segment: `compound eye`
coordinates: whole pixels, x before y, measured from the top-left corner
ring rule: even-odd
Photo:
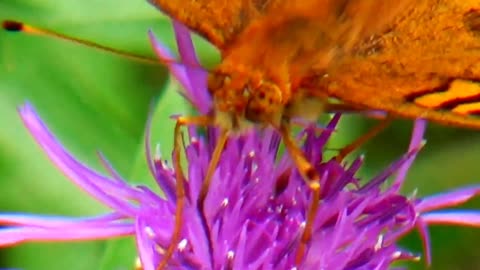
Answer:
[[[279,107],[281,103],[281,95],[277,86],[273,84],[269,83],[263,83],[259,88],[253,89],[252,94],[247,105],[245,115],[248,120],[255,122],[271,122],[273,116],[278,114]]]
[[[258,88],[256,92],[256,96],[259,102],[264,106],[267,108],[271,108],[273,106],[280,104],[282,101],[282,94],[280,90],[277,85],[270,83],[264,83]]]

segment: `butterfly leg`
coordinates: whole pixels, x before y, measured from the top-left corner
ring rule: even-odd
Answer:
[[[206,126],[211,125],[211,118],[204,116],[198,116],[196,117],[179,117],[177,120],[174,131],[173,165],[174,166],[176,181],[176,199],[175,222],[173,231],[171,241],[160,263],[156,269],[158,270],[166,268],[168,262],[172,257],[180,240],[182,224],[182,220],[186,197],[185,188],[185,177],[181,165],[181,160],[180,156],[182,145],[182,139],[181,128],[186,125],[191,125]]]
[[[391,124],[393,120],[393,118],[388,117],[384,119],[383,119],[366,133],[362,135],[358,138],[346,146],[343,147],[339,152],[336,157],[337,161],[341,162],[344,158],[358,148],[371,139],[376,136]]]
[[[332,103],[328,102],[325,106],[326,111],[331,112],[353,113],[360,114],[364,115],[368,117],[381,120],[380,122],[374,126],[371,130],[361,136],[351,143],[341,149],[336,158],[338,162],[342,161],[345,157],[377,135],[386,128],[390,125],[393,120],[388,114],[382,111],[374,111],[364,108],[345,103]]]
[[[290,127],[288,123],[283,123],[280,128],[280,132],[287,150],[292,158],[304,180],[312,191],[311,205],[308,210],[306,218],[305,227],[300,240],[300,245],[297,251],[296,260],[297,265],[301,264],[309,241],[312,236],[314,222],[319,205],[321,192],[320,177],[318,173],[311,163],[307,159],[290,134]]]
[[[387,118],[387,113],[383,112],[385,111],[380,111],[370,110],[366,108],[344,103],[333,103],[329,102],[324,105],[325,107],[325,111],[331,113],[337,113],[356,114],[360,114],[365,116],[369,118],[383,120]]]

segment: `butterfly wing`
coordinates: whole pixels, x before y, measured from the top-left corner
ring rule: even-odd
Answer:
[[[337,42],[347,51],[351,50],[355,44],[371,35],[380,33],[392,26],[394,22],[400,20],[402,16],[398,15],[405,15],[415,2],[411,0],[383,1],[381,0],[343,0],[341,1],[334,1],[333,9],[333,13],[335,17],[333,31],[338,32],[342,35]]]
[[[379,0],[317,0],[287,1],[283,0],[270,3],[267,9],[248,24],[237,36],[232,44],[225,48],[223,55],[231,65],[244,66],[248,69],[261,71],[265,76],[274,81],[278,78],[289,78],[294,88],[297,82],[314,70],[324,71],[330,69],[346,55],[350,54],[356,44],[371,35],[385,31],[406,8],[411,6],[414,1],[410,0],[385,1]]]
[[[195,32],[201,35],[214,45],[221,50],[231,43],[233,39],[249,25],[251,21],[265,13],[271,5],[275,4],[279,0],[231,0],[227,1],[221,0],[149,0],[149,2],[171,17],[179,21]]]
[[[351,55],[344,58],[341,64],[326,77],[320,79],[322,74],[318,73],[303,82],[315,94],[327,90],[328,96],[337,98],[351,105],[374,110],[383,110],[397,116],[411,118],[423,118],[444,124],[480,129],[480,121],[478,115],[480,111],[480,29],[478,25],[480,18],[480,3],[476,1],[425,0],[416,4],[402,19],[393,25],[385,32],[367,41],[363,41],[354,48]]]
[[[310,90],[313,96],[326,93],[330,97],[334,97],[355,108],[375,111],[379,110],[384,111],[393,116],[412,119],[421,118],[442,124],[469,128],[480,129],[480,120],[479,116],[480,110],[480,76],[473,80],[470,76],[463,77],[449,77],[445,74],[433,73],[429,74],[425,72],[419,73],[390,74],[384,70],[375,69],[369,70],[368,63],[359,63],[354,70],[355,76],[343,75],[334,75],[328,78],[329,83],[320,83],[312,85],[305,84]],[[353,71],[342,68],[336,71],[352,72]],[[446,61],[442,64],[450,66],[451,62]],[[480,53],[475,58],[480,62]]]

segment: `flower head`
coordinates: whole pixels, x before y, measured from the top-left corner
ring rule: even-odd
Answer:
[[[174,269],[321,269],[388,269],[397,260],[417,260],[418,256],[402,249],[397,243],[400,237],[416,228],[420,230],[425,243],[427,261],[430,261],[427,225],[438,223],[480,226],[480,213],[475,211],[438,211],[444,208],[462,203],[480,194],[480,186],[467,187],[432,197],[421,198],[403,196],[399,191],[411,163],[423,145],[424,121],[416,121],[408,152],[371,180],[358,179],[354,176],[362,164],[362,156],[348,164],[342,164],[335,159],[325,160],[322,152],[340,117],[336,114],[322,133],[307,127],[299,136],[304,152],[321,176],[322,196],[314,224],[313,234],[304,257],[299,265],[294,258],[304,227],[311,194],[288,155],[279,153],[280,138],[272,129],[253,130],[245,135],[229,139],[216,170],[204,206],[204,213],[198,212],[197,198],[217,137],[214,129],[209,130],[208,139],[201,137],[194,128],[189,128],[185,151],[188,163],[186,198],[180,242],[175,253],[168,263],[168,267]],[[148,164],[153,176],[165,195],[156,194],[146,187],[128,185],[107,162],[103,162],[110,174],[104,175],[86,166],[72,156],[58,141],[43,123],[30,104],[25,104],[19,110],[24,123],[34,138],[58,168],[64,172],[74,183],[112,210],[101,216],[77,219],[66,217],[50,217],[13,213],[0,214],[0,222],[9,226],[0,230],[0,245],[7,246],[29,241],[61,241],[99,239],[130,235],[135,237],[143,270],[152,270],[156,268],[169,244],[173,229],[176,203],[175,184],[175,172],[164,160],[152,158],[148,135],[146,146]],[[185,89],[184,95],[202,112],[210,111],[211,101],[205,88],[205,72],[174,64],[169,53],[150,35],[157,55],[168,64],[172,73]],[[185,62],[198,63],[187,31],[182,25],[175,24],[180,53]],[[391,184],[386,183],[387,178],[394,178]],[[206,223],[200,216],[206,216]]]

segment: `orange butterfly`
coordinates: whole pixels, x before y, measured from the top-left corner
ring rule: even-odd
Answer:
[[[320,113],[333,110],[341,106],[356,110],[382,110],[393,116],[412,118],[423,118],[440,123],[480,129],[480,119],[470,116],[480,112],[480,54],[480,1],[426,0],[421,1],[405,0],[390,1],[372,0],[250,0],[225,1],[199,0],[149,0],[153,5],[207,39],[221,51],[222,60],[209,76],[208,89],[213,97],[214,107],[211,115],[194,118],[181,118],[177,127],[186,124],[217,125],[223,130],[223,137],[216,150],[207,173],[200,204],[206,195],[210,179],[228,133],[241,131],[253,123],[272,126],[280,131],[286,145],[300,172],[313,191],[312,205],[307,216],[307,223],[302,240],[303,245],[308,241],[312,223],[320,195],[319,176],[292,139],[290,133],[290,120],[295,117],[316,119]],[[332,98],[342,102],[338,104]]]
[[[151,0],[150,2],[207,39],[221,51],[222,60],[210,77],[209,88],[215,100],[218,123],[227,128],[240,128],[245,120],[272,124],[278,127],[282,119],[312,113],[299,106],[313,98],[325,103],[325,97],[334,97],[356,108],[380,109],[397,116],[412,118],[422,117],[439,123],[476,128],[480,128],[480,120],[467,116],[480,110],[479,98],[480,90],[475,81],[480,77],[479,63],[480,3],[475,1],[427,0],[422,1],[324,0],[290,1],[283,0],[245,1],[191,1]]]

